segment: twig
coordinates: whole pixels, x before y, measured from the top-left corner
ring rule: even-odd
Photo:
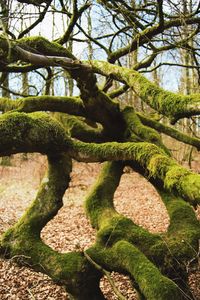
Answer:
[[[109,272],[104,269],[94,261],[93,260],[84,250],[84,255],[89,262],[93,265],[94,265],[95,268],[104,274],[107,278],[110,284],[113,289],[114,293],[115,293],[119,300],[127,300],[120,292],[117,288],[114,281],[113,280],[110,275],[110,272]]]

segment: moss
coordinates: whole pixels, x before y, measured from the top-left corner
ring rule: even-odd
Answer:
[[[6,154],[22,152],[39,152],[44,153],[56,151],[60,150],[66,144],[67,138],[64,128],[56,121],[51,118],[48,114],[42,113],[33,113],[28,115],[24,113],[13,112],[4,114],[0,118],[0,135],[1,141],[0,154]]]
[[[119,214],[113,214],[105,217],[109,218],[104,219],[99,230],[97,234],[97,243],[103,247],[112,247],[117,241],[125,240],[136,246],[148,256],[150,257],[156,256],[152,249],[156,244],[162,241],[159,235],[153,234],[141,227],[133,223],[131,219],[125,217]],[[163,246],[159,252],[160,256],[162,254]],[[102,214],[102,220],[104,215],[104,211]]]
[[[62,204],[62,197],[69,182],[69,174],[71,170],[71,161],[66,154],[53,154],[48,157],[49,166],[48,175],[43,182],[35,200],[16,224],[3,235],[0,245],[1,254],[8,257],[19,257],[21,263],[26,263],[35,270],[42,272],[48,275],[56,282],[66,286],[68,292],[69,292],[77,299],[88,300],[88,295],[99,294],[99,299],[101,299],[101,293],[98,286],[101,275],[87,262],[82,253],[77,253],[73,252],[65,254],[58,253],[43,243],[40,238],[40,233],[42,229],[46,224],[58,211]],[[92,285],[92,290],[90,287]]]
[[[128,274],[136,281],[143,295],[148,299],[152,300],[159,299],[161,300],[182,299],[179,289],[174,282],[162,275],[152,262],[149,261],[143,253],[139,251],[136,247],[127,242],[122,240],[116,243],[112,247],[108,249],[96,247],[92,248],[87,251],[89,255],[93,258],[95,262],[109,269],[111,265],[113,270],[119,270],[123,273]]]
[[[108,162],[110,163],[105,163],[100,175],[86,199],[86,211],[88,215],[93,226],[98,229],[97,238],[97,243],[103,247],[106,245],[106,247],[111,247],[115,243],[123,239],[133,243],[139,247],[143,251],[148,255],[156,256],[152,253],[151,249],[156,243],[160,243],[161,239],[158,235],[154,235],[150,233],[146,230],[134,224],[133,221],[116,212],[113,205],[113,201],[114,193],[119,183],[119,180],[122,173],[123,168],[123,164],[118,162]],[[160,251],[160,255],[163,250],[163,246]],[[156,255],[159,254],[157,250]]]
[[[141,99],[151,107],[160,113],[169,117],[172,119],[176,120],[183,117],[187,117],[192,115],[199,114],[199,95],[194,95],[186,96],[179,94],[175,94],[171,92],[166,91],[152,83],[150,81],[137,71],[111,64],[107,62],[101,61],[93,61],[88,63],[93,67],[96,72],[113,78],[127,84],[128,86],[133,88],[135,92],[139,95]]]
[[[58,211],[63,205],[62,200],[65,191],[68,186],[70,179],[69,175],[71,171],[71,159],[67,155],[59,154],[55,154],[48,157],[49,167],[47,176],[43,182],[42,182],[38,192],[36,198],[16,225],[17,230],[21,233],[26,232],[31,235],[32,233],[38,235],[42,229],[47,223],[50,220],[56,215]]]
[[[163,150],[152,144],[143,142],[144,143],[118,143],[114,142],[110,143],[103,143],[99,145],[92,143],[89,144],[81,142],[73,141],[71,145],[70,153],[77,159],[81,160],[87,158],[91,161],[101,161],[110,160],[114,161],[121,160],[132,160],[139,164],[143,169],[148,170],[147,176],[152,177],[163,182],[165,186],[170,190],[172,190],[189,202],[190,202],[194,205],[200,203],[200,176],[178,165],[177,162],[165,154]]]
[[[12,109],[15,109],[17,105],[17,101],[13,101],[8,98],[2,97],[0,99],[0,109],[2,112],[6,112]]]
[[[121,258],[122,262],[129,271],[139,285],[140,289],[146,298],[154,300],[157,299],[181,299],[180,291],[176,285],[169,279],[163,276],[160,272],[141,252],[136,248],[126,242],[120,242],[115,245],[115,251],[121,254]],[[127,260],[123,259],[126,257],[130,258]]]
[[[114,193],[119,184],[123,169],[123,164],[118,162],[108,162],[110,163],[105,163],[102,169],[101,174],[98,178],[95,184],[92,188],[85,201],[85,206],[86,212],[90,219],[92,226],[99,228],[105,220],[109,217],[115,214],[114,209],[113,203],[113,199]]]
[[[14,101],[16,104],[17,111],[24,112],[45,111],[49,111],[66,112],[70,114],[81,115],[85,116],[85,112],[83,104],[79,97],[69,97],[51,96],[43,95],[45,96],[29,97],[28,97],[24,99],[19,99]]]
[[[74,252],[63,254],[57,252],[53,250],[48,246],[43,243],[40,239],[36,237],[16,234],[14,229],[4,236],[3,242],[1,242],[1,248],[6,249],[7,257],[17,257],[20,264],[27,264],[36,271],[39,271],[48,275],[57,283],[65,286],[68,291],[78,299],[82,299],[87,300],[87,298],[81,298],[79,294],[82,292],[83,294],[88,290],[88,286],[92,284],[96,287],[98,284],[100,278],[100,274],[90,266],[91,265],[87,262],[82,253],[78,252]]]
[[[36,36],[34,37],[27,37],[19,39],[16,43],[18,46],[22,46],[24,48],[28,50],[31,48],[31,50],[35,49],[38,53],[51,56],[61,56],[68,57],[74,59],[74,56],[65,48],[59,44],[55,42],[50,42],[46,39],[40,36]]]
[[[180,166],[176,165],[172,166],[171,166],[170,170],[168,170],[164,183],[166,188],[171,189],[178,183],[176,182],[180,183],[181,178],[186,176],[191,173],[189,172],[191,171],[186,170],[188,169],[184,169]]]
[[[98,143],[100,142],[104,142],[108,139],[107,138],[103,133],[102,126],[100,125],[95,128],[87,124],[85,118],[72,116],[64,114],[56,114],[53,116],[61,122],[61,123],[66,129],[67,134],[72,137],[86,142],[94,142]]]
[[[166,153],[170,154],[169,152],[162,142],[161,139],[160,135],[153,129],[142,124],[133,107],[127,107],[122,111],[123,115],[126,125],[126,129],[125,136],[127,136],[129,141],[132,141],[132,134],[136,134],[140,139],[146,142],[150,142],[155,144],[164,149]],[[135,140],[135,138],[133,135],[133,140]]]
[[[165,124],[159,123],[158,121],[154,120],[153,119],[143,115],[144,114],[137,113],[143,124],[152,127],[160,132],[161,132],[176,139],[177,140],[193,146],[197,148],[198,149],[200,149],[200,142],[198,138],[192,137],[177,130]]]
[[[177,197],[171,193],[157,189],[160,195],[165,204],[170,217],[170,224],[168,228],[167,232],[163,237],[168,249],[166,252],[165,263],[165,268],[171,269],[172,264],[176,270],[181,269],[183,274],[187,274],[185,269],[187,264],[196,257],[198,250],[198,242],[200,238],[200,225],[197,219],[194,211],[190,204],[186,203],[182,198]]]

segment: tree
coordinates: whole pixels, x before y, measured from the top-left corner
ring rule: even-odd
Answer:
[[[118,97],[130,89],[150,108],[174,124],[180,119],[200,115],[199,94],[183,95],[167,91],[157,86],[146,78],[141,72],[152,71],[167,64],[172,66],[181,67],[181,62],[169,62],[169,56],[182,48],[189,48],[195,58],[199,56],[198,47],[199,19],[200,5],[194,1],[190,12],[184,12],[181,5],[175,1],[107,1],[87,2],[74,0],[71,11],[66,1],[19,0],[22,4],[21,12],[31,4],[35,6],[34,21],[23,29],[4,30],[0,38],[0,71],[6,73],[26,73],[41,69],[47,70],[51,75],[51,68],[67,71],[80,90],[80,96],[40,95],[24,97],[13,100],[4,97],[0,99],[1,112],[8,111],[0,117],[0,156],[24,152],[40,152],[48,157],[48,174],[43,180],[35,200],[16,224],[3,234],[0,244],[1,256],[10,258],[14,256],[20,257],[20,263],[27,263],[33,269],[47,274],[56,282],[65,286],[67,291],[74,300],[105,299],[99,287],[102,270],[115,271],[129,275],[135,288],[140,292],[141,298],[151,300],[188,299],[193,297],[187,285],[188,267],[198,262],[198,243],[200,236],[200,227],[193,208],[200,204],[200,176],[181,166],[172,158],[172,154],[161,139],[160,132],[200,149],[200,140],[196,137],[191,137],[170,126],[165,125],[146,114],[137,112],[133,106],[119,106]],[[41,230],[57,213],[62,205],[62,197],[69,184],[72,165],[72,158],[78,161],[93,162],[104,162],[102,170],[96,183],[85,201],[86,213],[97,233],[95,244],[84,252],[57,253],[43,242],[40,237]],[[127,165],[146,177],[157,190],[166,206],[170,219],[170,224],[165,234],[153,234],[143,228],[138,226],[131,220],[116,212],[113,203],[114,192],[119,184],[124,169]],[[39,24],[43,21],[48,9],[69,18],[67,30],[54,41],[38,36],[25,37]],[[80,61],[67,47],[70,41],[90,45],[95,57],[95,47],[107,57],[107,61],[98,60]],[[87,33],[82,23],[85,11],[90,8],[90,22],[92,22],[93,4],[100,16],[100,20],[96,20]],[[137,50],[137,62],[131,69],[123,65],[125,56]],[[97,36],[94,29],[101,22],[108,28]],[[199,66],[194,58],[194,64],[182,66],[199,70]],[[181,28],[189,27],[187,36],[181,36]],[[99,79],[102,84],[102,75],[106,79],[103,87],[97,84]],[[114,82],[119,82],[119,89],[113,90]],[[160,60],[160,54],[164,55],[164,60]],[[188,43],[193,38],[193,44]],[[98,15],[94,12],[95,20]],[[53,115],[49,112],[58,112]]]

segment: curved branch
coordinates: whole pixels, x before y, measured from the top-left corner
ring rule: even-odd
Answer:
[[[126,125],[125,136],[126,141],[136,141],[134,140],[139,141],[138,140],[152,143],[158,146],[164,150],[168,155],[171,155],[170,152],[167,147],[165,147],[162,141],[160,136],[157,131],[148,126],[143,125],[136,113],[133,107],[129,107],[127,106],[122,112],[124,119]]]
[[[200,176],[178,165],[176,161],[169,157],[160,149],[155,145],[148,143],[118,143],[114,142],[110,143],[98,144],[91,143],[89,144],[77,141],[73,141],[69,151],[74,158],[81,161],[102,161],[109,160],[113,161],[122,160],[133,160],[148,171],[148,176],[162,182],[167,190],[173,191],[185,199],[185,200],[194,205],[200,203]]]
[[[120,269],[124,273],[128,273],[138,283],[140,290],[145,297],[149,300],[153,300],[158,299],[162,300],[179,299],[183,299],[182,294],[179,288],[173,281],[166,277],[162,275],[158,268],[136,247],[126,241],[121,240],[117,242],[110,248],[101,248],[97,246],[89,249],[87,252],[92,259],[99,264],[107,268],[112,264],[113,269]]]
[[[59,39],[58,38],[57,42],[62,45],[68,41],[72,32],[74,27],[76,24],[78,20],[84,12],[86,10],[91,6],[91,3],[85,3],[78,11],[77,6],[77,1],[75,1],[73,10],[73,14],[71,14],[71,16],[69,24],[67,29],[63,36]]]
[[[164,23],[161,27],[160,24],[156,24],[152,26],[147,28],[141,32],[138,33],[135,37],[130,44],[110,54],[109,58],[109,62],[114,62],[121,57],[137,49],[139,45],[140,46],[143,45],[148,42],[154,37],[161,33],[170,28],[177,27],[179,27],[183,25],[183,21],[179,18],[178,18],[171,20]],[[200,18],[196,17],[193,18],[189,18],[184,20],[184,24],[190,25],[191,24],[199,24],[200,22]]]
[[[44,18],[46,14],[51,3],[51,0],[49,0],[47,3],[46,7],[44,9],[40,14],[38,19],[32,24],[24,30],[21,32],[20,33],[18,37],[19,39],[26,35],[28,33],[40,23]]]
[[[49,167],[47,176],[44,179],[35,200],[17,223],[4,234],[0,242],[0,252],[2,256],[10,257],[17,256],[21,257],[21,263],[26,263],[33,269],[49,275],[55,282],[66,286],[67,291],[77,299],[83,300],[90,299],[96,299],[101,300],[105,299],[99,288],[99,282],[101,274],[92,267],[86,260],[81,252],[73,252],[62,254],[55,251],[48,246],[41,240],[40,235],[41,230],[46,224],[56,214],[63,204],[62,199],[64,193],[69,184],[71,168],[71,160],[66,154],[55,153],[48,156]]]
[[[98,128],[97,125],[95,128],[90,126],[87,124],[87,120],[83,120],[83,118],[79,118],[74,116],[67,115],[61,114],[63,115],[57,114],[56,117],[66,129],[67,133],[72,137],[85,142],[93,142],[100,143],[105,142],[109,140],[108,137],[105,136],[103,131],[102,128]]]

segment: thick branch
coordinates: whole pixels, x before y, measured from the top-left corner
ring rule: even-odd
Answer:
[[[87,251],[94,261],[108,269],[111,264],[113,269],[117,269],[129,274],[132,278],[136,280],[142,293],[148,300],[152,300],[159,299],[159,300],[182,299],[181,292],[178,287],[173,281],[162,275],[156,266],[146,258],[144,254],[137,249],[136,247],[125,241],[118,241],[113,247],[105,249],[94,248]]]
[[[67,155],[55,154],[48,156],[49,168],[47,176],[44,178],[39,191],[35,200],[22,217],[15,225],[4,234],[0,243],[0,251],[1,255],[9,257],[17,256],[21,258],[21,263],[25,263],[35,270],[42,272],[48,275],[56,282],[66,286],[68,292],[73,295],[75,299],[82,300],[94,299],[103,300],[104,298],[99,288],[99,280],[101,275],[91,266],[80,252],[73,252],[65,254],[58,253],[43,243],[39,236],[42,229],[46,224],[58,211],[62,205],[62,197],[69,183],[69,174],[71,170],[71,160]]]
[[[7,111],[15,109],[19,112],[27,112],[27,113],[31,112],[40,111],[63,112],[70,114],[82,116],[85,116],[86,114],[83,103],[82,102],[80,98],[76,97],[70,97],[64,96],[66,97],[43,95],[45,96],[35,96],[23,98],[17,100],[13,100],[6,98],[0,98],[0,110],[3,111]]]
[[[142,272],[144,271],[140,264],[142,264],[148,261],[147,257],[151,259],[165,274],[170,275],[174,280],[174,273],[176,277],[180,270],[180,276],[177,281],[180,285],[183,283],[178,281],[181,276],[186,281],[187,274],[185,267],[185,262],[193,259],[198,248],[198,240],[200,236],[200,228],[194,212],[190,206],[182,200],[175,197],[174,195],[165,193],[167,196],[164,200],[169,212],[171,222],[168,232],[161,237],[151,233],[133,223],[133,221],[121,215],[115,211],[113,204],[114,194],[123,171],[123,163],[119,162],[110,162],[105,164],[100,175],[86,199],[86,211],[93,226],[98,229],[97,239],[97,243],[95,247],[89,250],[92,254],[92,258],[102,266],[109,270],[114,270],[120,272],[129,272],[129,258],[128,252],[125,259],[121,260],[120,251],[111,254],[115,246],[118,241],[125,241],[137,247],[141,252],[141,260],[139,265],[141,269],[140,270],[137,277],[132,273],[130,273],[138,283],[143,293],[145,293],[140,281],[139,277],[143,278]],[[157,273],[155,265],[151,271],[152,279]],[[156,290],[152,281],[149,285],[149,289]],[[152,299],[157,299],[157,295]],[[176,257],[177,261],[173,258]]]
[[[97,142],[95,143],[105,142],[109,140],[104,134],[102,128],[97,126],[95,128],[87,124],[87,120],[85,120],[82,118],[78,118],[74,116],[70,116],[65,114],[57,114],[56,117],[66,129],[68,134],[72,137],[85,142]]]
[[[137,141],[139,137],[139,141],[143,141],[153,143],[165,150],[166,153],[170,155],[170,153],[168,149],[163,144],[160,136],[157,132],[157,131],[148,126],[143,125],[136,113],[133,107],[128,107],[128,106],[122,111],[126,126],[125,137],[126,141]]]
[[[116,137],[116,138],[120,136],[120,132],[116,131],[117,125],[121,123],[121,127],[123,130],[123,121],[120,114],[118,104],[114,102],[104,93],[98,89],[96,82],[96,78],[92,71],[92,69],[89,65],[83,64],[79,61],[70,59],[66,57],[52,56],[41,55],[30,52],[23,49],[21,47],[15,46],[20,55],[21,59],[30,62],[34,64],[41,64],[44,66],[61,66],[68,69],[68,71],[70,74],[77,82],[81,92],[81,97],[87,110],[88,115],[93,116],[93,120],[100,122],[103,126],[108,135]]]
[[[50,153],[54,153],[58,151],[67,151],[68,147],[69,139],[66,134],[64,129],[61,124],[57,121],[53,119],[48,115],[44,113],[35,113],[29,114],[23,113],[14,112],[3,114],[0,118],[0,135],[1,139],[0,150],[0,156],[23,152],[31,152]]]
[[[166,189],[171,190],[178,194],[193,205],[200,203],[200,176],[178,165],[176,161],[167,156],[163,151],[153,144],[145,143],[116,143],[116,142],[101,144],[90,144],[74,141],[70,150],[73,157],[78,160],[83,161],[101,161],[110,160],[114,161],[121,160],[132,160],[139,164],[149,172],[149,176],[162,181]]]

